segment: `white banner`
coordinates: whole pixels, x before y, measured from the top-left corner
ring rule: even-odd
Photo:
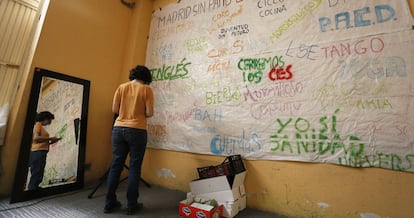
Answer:
[[[414,172],[414,115],[413,66],[414,36],[412,28],[413,21],[406,1],[311,0],[184,0],[159,9],[153,13],[147,53],[147,65],[152,71],[153,81],[152,85],[155,95],[155,116],[150,119],[148,128],[150,147],[206,154],[223,155],[241,154],[248,159],[287,160],[314,162],[325,162],[355,167],[375,167]]]

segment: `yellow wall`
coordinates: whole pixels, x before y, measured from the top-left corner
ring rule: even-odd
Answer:
[[[137,6],[138,7],[134,8],[132,17],[130,23],[127,41],[125,54],[123,64],[123,70],[121,71],[120,78],[121,82],[127,81],[129,74],[129,70],[138,64],[145,65],[146,50],[151,19],[153,0],[142,0],[137,2]]]
[[[111,106],[113,93],[119,82],[119,75],[123,67],[126,44],[132,12],[118,1],[85,0],[51,0],[30,72],[26,74],[27,80],[23,80],[15,103],[12,109],[9,126],[8,125],[5,145],[2,149],[1,158],[4,173],[0,178],[0,195],[9,195],[13,183],[15,170],[26,113],[34,67],[39,67],[92,81],[91,82],[87,133],[86,162],[91,164],[91,170],[85,172],[85,178],[86,182],[94,181],[102,175],[110,164],[111,156],[111,150],[110,135],[112,120]]]
[[[91,163],[91,170],[85,172],[86,183],[93,184],[106,170],[109,165],[111,157],[110,132],[112,115],[110,108],[113,92],[119,83],[127,80],[128,70],[136,64],[143,64],[145,60],[145,52],[151,11],[176,0],[147,0],[137,1],[137,7],[133,10],[126,8],[117,1],[85,0],[52,0],[50,5],[32,67],[41,67],[86,79],[91,80],[91,91],[89,108],[86,163]],[[414,217],[414,212],[411,208],[414,194],[414,174],[381,169],[359,169],[333,165],[277,161],[244,161],[248,171],[245,183],[248,196],[248,206],[295,217],[360,217],[360,213],[374,213],[384,217]],[[189,192],[188,182],[197,178],[197,167],[221,163],[223,157],[151,149],[147,149],[143,169],[142,177],[150,183]],[[10,195],[28,100],[33,75],[31,71],[23,82],[11,115],[7,136],[6,145],[2,150],[2,157],[4,173],[0,178],[0,195]],[[414,0],[410,0],[411,6],[414,6]]]

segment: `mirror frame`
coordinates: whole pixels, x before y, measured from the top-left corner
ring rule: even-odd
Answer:
[[[88,109],[90,86],[90,81],[40,68],[36,67],[34,71],[33,80],[25,122],[20,148],[20,151],[17,164],[10,203],[14,203],[67,192],[82,189],[84,185],[84,173],[85,153]],[[41,89],[42,81],[44,77],[52,78],[82,85],[83,86],[82,103],[80,127],[77,172],[77,177],[76,182],[62,185],[47,187],[38,191],[32,192],[24,190],[28,174],[30,151],[30,146],[32,142],[33,130],[33,124],[37,113],[38,101]]]

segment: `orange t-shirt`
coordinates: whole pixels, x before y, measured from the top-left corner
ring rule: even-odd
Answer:
[[[39,135],[42,137],[49,137],[49,135],[47,131],[45,130],[40,122],[36,122],[33,131],[33,136],[34,138],[35,134]],[[49,144],[46,140],[46,142],[37,143],[33,141],[32,140],[31,151],[45,150],[48,151],[49,149]]]
[[[139,83],[126,82],[128,83],[121,84],[116,91],[114,97],[114,102],[119,102],[120,105],[119,110],[119,115],[115,122],[114,126],[119,126],[147,130],[146,107],[153,107],[154,103],[154,99],[152,90],[150,86]]]

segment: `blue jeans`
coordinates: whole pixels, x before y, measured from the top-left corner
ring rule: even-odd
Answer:
[[[128,203],[126,207],[131,208],[137,206],[139,194],[139,187],[141,172],[141,168],[147,144],[147,131],[145,130],[115,126],[112,131],[112,135],[113,157],[111,167],[108,174],[106,200],[105,204],[108,205],[117,201],[116,191],[119,183],[121,173],[123,169],[128,153],[130,154],[130,159],[128,176],[127,199]]]
[[[30,169],[31,175],[28,187],[29,190],[35,190],[39,188],[39,184],[42,182],[44,174],[44,170],[45,168],[47,155],[48,151],[44,150],[39,150],[37,151],[32,151],[30,154]]]

